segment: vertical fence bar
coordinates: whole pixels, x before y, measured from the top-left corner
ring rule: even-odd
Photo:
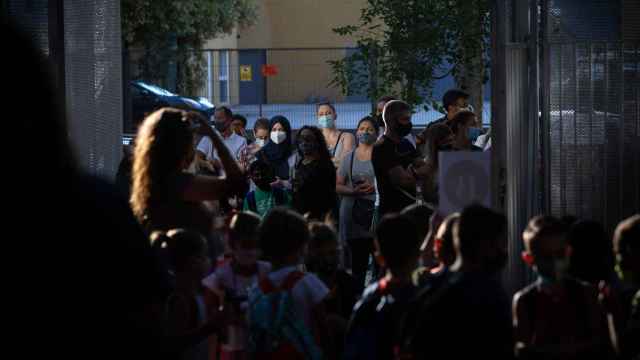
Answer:
[[[563,109],[563,78],[562,74],[563,62],[563,44],[559,43],[559,67],[558,72],[559,94],[558,99],[559,109],[559,129],[560,133],[559,137],[560,141],[559,145],[560,151],[560,161],[565,163],[564,132]],[[566,199],[567,181],[566,167],[561,165],[560,187],[561,185],[560,197],[561,207],[563,215],[567,213],[567,203]]]
[[[604,211],[603,215],[604,221],[603,221],[605,225],[608,229],[608,197],[606,193],[608,182],[608,164],[607,157],[608,143],[608,139],[606,135],[606,126],[608,119],[608,99],[606,99],[604,103],[604,117],[603,121],[604,131],[604,151],[602,152],[603,156],[603,188],[602,186],[603,193]],[[608,94],[609,88],[608,63],[608,43],[605,42],[604,49],[604,78],[605,76],[604,94]]]
[[[625,90],[624,86],[625,82],[624,65],[624,43],[621,42],[619,46],[618,53],[620,65],[620,93],[618,107],[619,105],[619,115],[618,119],[619,127],[619,146],[618,150],[619,152],[618,156],[619,160],[619,185],[618,190],[619,194],[618,217],[622,217],[624,214],[624,195],[625,185],[624,168],[625,150],[624,152],[625,144],[625,113],[624,109],[625,105]]]
[[[573,47],[574,77],[574,112],[573,116],[574,136],[574,150],[576,162],[576,175],[575,179],[576,183],[577,203],[575,216],[582,217],[583,202],[582,201],[582,185],[581,160],[581,152],[579,151],[578,128],[577,116],[579,107],[578,104],[579,99],[578,92],[578,63],[577,48],[578,44],[574,42]]]

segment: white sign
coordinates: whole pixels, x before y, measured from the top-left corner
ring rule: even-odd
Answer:
[[[439,153],[439,211],[443,216],[460,211],[465,207],[472,204],[479,204],[490,208],[491,194],[491,171],[490,152],[477,152],[461,151],[451,152],[445,151]]]

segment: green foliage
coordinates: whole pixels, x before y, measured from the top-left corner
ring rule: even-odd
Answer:
[[[126,48],[141,47],[145,51],[139,62],[142,77],[160,82],[169,73],[169,69],[175,62],[177,69],[177,91],[186,94],[193,94],[201,87],[204,76],[204,57],[197,55],[206,40],[229,32],[236,26],[247,26],[253,23],[256,16],[255,0],[121,0],[123,38]]]
[[[470,74],[484,74],[484,52],[487,47],[489,28],[489,0],[367,0],[367,4],[361,11],[359,23],[334,29],[335,34],[354,37],[359,51],[343,59],[329,62],[335,74],[330,85],[339,87],[344,94],[351,95],[355,89],[366,88],[368,97],[375,99],[382,95],[395,93],[413,106],[423,105],[438,109],[438,104],[432,96],[433,82],[452,74],[457,81]]]

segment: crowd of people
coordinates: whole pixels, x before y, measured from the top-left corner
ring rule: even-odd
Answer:
[[[405,359],[439,357],[460,358],[472,353],[493,358],[551,359],[606,358],[632,358],[637,355],[638,315],[638,252],[640,215],[621,223],[612,243],[599,223],[571,218],[534,217],[522,235],[524,245],[523,262],[539,275],[536,281],[508,299],[500,276],[507,259],[506,217],[476,204],[443,218],[437,209],[439,151],[484,151],[491,140],[477,141],[482,132],[475,114],[468,108],[466,92],[451,90],[444,96],[448,114],[416,136],[412,135],[412,108],[405,102],[387,96],[379,101],[379,113],[362,117],[354,134],[337,129],[335,106],[327,103],[317,105],[318,126],[305,126],[294,132],[288,119],[282,116],[256,120],[252,138],[227,107],[216,108],[213,125],[197,114],[164,108],[148,116],[139,130],[134,149],[130,202],[133,212],[154,243],[155,255],[168,270],[174,291],[167,300],[167,332],[175,337],[208,329],[211,335],[184,348],[183,356],[192,359]]]
[[[25,177],[11,183],[10,221],[31,239],[39,239],[38,277],[31,277],[14,294],[36,289],[33,304],[19,315],[33,336],[37,330],[55,341],[44,347],[50,355],[59,351],[68,358],[265,359],[409,359],[477,357],[507,359],[638,358],[640,347],[640,214],[621,221],[611,239],[597,222],[573,218],[533,217],[524,231],[522,261],[538,275],[536,280],[509,299],[501,277],[508,255],[506,216],[476,204],[443,218],[437,211],[438,151],[482,151],[488,147],[475,141],[480,132],[476,116],[467,108],[467,94],[456,90],[445,95],[446,118],[413,137],[410,105],[387,96],[378,103],[378,113],[362,118],[354,135],[337,129],[337,112],[331,104],[318,105],[318,125],[294,130],[283,115],[257,121],[250,136],[245,121],[224,107],[217,108],[212,123],[195,113],[165,107],[147,116],[139,128],[131,156],[124,159],[121,174],[124,191],[78,171],[53,87],[46,82],[45,61],[16,35],[2,36],[18,53],[9,59],[13,68],[34,70],[31,92],[46,102],[22,123],[25,132],[42,126],[33,138],[49,150],[45,173],[57,176],[53,192],[28,162],[16,160],[13,168]],[[57,228],[64,241],[49,241]],[[46,216],[32,217],[34,203]],[[35,316],[45,306],[48,320]],[[37,150],[29,147],[26,156],[36,155]],[[61,203],[72,210],[59,212]]]

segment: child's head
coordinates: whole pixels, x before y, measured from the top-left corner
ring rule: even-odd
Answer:
[[[310,238],[306,260],[307,269],[311,272],[318,274],[321,278],[328,277],[332,277],[337,271],[339,263],[338,242],[336,234],[334,230],[329,224],[321,222],[316,221],[309,223]]]
[[[600,223],[589,220],[580,220],[573,223],[568,229],[567,238],[567,242],[571,249],[569,272],[574,277],[592,284],[597,284],[603,280],[608,280],[614,275],[614,255],[610,240],[604,228]]]
[[[250,164],[249,169],[249,174],[251,179],[258,188],[264,191],[271,191],[271,183],[275,181],[275,173],[273,167],[263,159],[259,159]]]
[[[461,264],[485,272],[494,273],[502,270],[506,264],[508,257],[507,224],[505,216],[481,205],[470,205],[464,209],[461,213],[459,221],[453,226],[454,238],[454,248],[456,252],[457,259],[461,259]]]
[[[456,258],[456,255],[453,242],[453,228],[459,221],[460,217],[460,213],[454,213],[445,218],[443,222],[440,225],[435,235],[434,252],[436,259],[442,264],[446,266],[451,266],[454,262]]]
[[[424,241],[426,237],[429,230],[430,223],[430,219],[433,214],[433,210],[431,210],[428,206],[424,205],[413,204],[409,206],[402,210],[401,214],[406,216],[414,225],[417,231],[418,236],[420,241]]]
[[[278,207],[271,210],[264,219],[259,230],[259,246],[264,257],[271,261],[275,267],[279,267],[299,264],[305,248],[310,238],[307,222],[302,216],[295,212],[286,208]]]
[[[418,265],[418,261],[420,254],[421,239],[419,239],[416,229],[414,225],[407,216],[399,214],[389,214],[384,216],[376,230],[375,244],[379,263],[390,271],[393,276],[402,277],[409,277]]]
[[[523,234],[524,245],[525,249],[522,256],[524,261],[531,266],[544,278],[555,281],[563,279],[568,271],[568,248],[566,238],[566,226],[559,220],[551,216],[536,216],[529,221],[528,225]]]
[[[613,247],[615,254],[617,263],[616,268],[619,275],[623,280],[631,284],[640,285],[640,214],[636,214],[620,223],[615,230]]]
[[[170,264],[176,274],[180,274],[188,276],[198,280],[202,279],[211,268],[211,262],[208,255],[208,250],[207,243],[204,237],[197,232],[183,229],[174,229],[165,233],[161,232],[154,232],[151,237],[154,248],[159,249],[166,249]]]
[[[233,253],[234,260],[240,265],[247,266],[255,265],[258,258],[258,232],[261,220],[256,214],[249,212],[241,212],[234,215],[231,220],[228,233],[229,245]]]

